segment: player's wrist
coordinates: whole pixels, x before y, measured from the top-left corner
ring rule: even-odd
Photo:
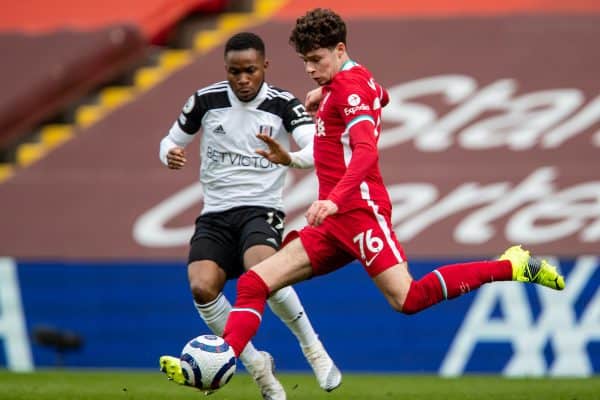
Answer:
[[[288,159],[287,163],[281,163],[285,166],[290,167],[297,167],[298,162],[298,158],[292,153],[287,153]]]
[[[325,200],[329,201],[335,208],[337,213],[338,210],[339,211],[340,208],[335,198],[328,198]]]

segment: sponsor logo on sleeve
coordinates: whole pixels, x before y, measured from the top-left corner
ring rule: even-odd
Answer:
[[[292,108],[294,112],[295,118],[291,120],[291,125],[294,126],[299,124],[312,123],[313,121],[311,116],[307,113],[305,108],[303,104],[299,104]]]
[[[357,106],[361,103],[361,99],[359,95],[355,94],[350,94],[347,99],[349,105],[352,106]]]
[[[313,123],[312,117],[311,117],[308,115],[307,115],[300,118],[295,119],[291,121],[291,125],[294,126],[300,124],[304,124]]]
[[[346,116],[354,115],[360,111],[369,111],[371,108],[366,104],[362,103],[362,100],[359,95],[355,94],[350,94],[347,99],[348,104],[352,107],[345,107],[344,112]]]
[[[193,109],[195,104],[195,95],[191,95],[183,107],[183,111],[185,114],[189,114]]]
[[[353,115],[360,111],[368,111],[372,109],[367,105],[365,104],[361,104],[353,107],[348,107],[344,108],[344,112],[346,116]]]

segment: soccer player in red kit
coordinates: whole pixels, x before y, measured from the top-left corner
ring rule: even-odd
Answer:
[[[238,279],[237,299],[224,330],[224,339],[239,354],[258,329],[267,298],[275,291],[288,285],[336,270],[357,258],[393,308],[406,314],[414,314],[445,299],[450,299],[475,289],[488,282],[514,280],[537,283],[558,290],[565,288],[564,278],[547,261],[535,259],[519,246],[510,247],[498,260],[473,262],[442,266],[415,281],[410,274],[405,254],[394,233],[391,222],[392,205],[379,169],[377,144],[381,130],[381,109],[388,101],[388,94],[374,79],[367,69],[350,59],[346,46],[346,25],[339,15],[328,9],[314,9],[298,19],[289,39],[304,62],[306,72],[322,88],[307,95],[307,107],[316,111],[316,132],[314,138],[314,161],[319,184],[319,196],[306,213],[308,225],[298,232],[288,235],[287,245],[275,254],[255,266]]]

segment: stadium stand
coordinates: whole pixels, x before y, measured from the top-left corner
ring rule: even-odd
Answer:
[[[7,1],[0,16],[0,53],[4,59],[0,79],[4,94],[0,98],[0,161],[7,161],[7,152],[36,126],[48,119],[94,88],[111,81],[144,58],[148,45],[160,43],[175,24],[188,14],[194,12],[210,13],[224,10],[227,0],[191,0],[174,2],[167,0],[128,1],[110,0],[90,4],[72,0],[62,0],[50,3],[42,0],[32,0],[27,2]]]
[[[403,17],[441,17],[445,18],[461,16],[490,16],[510,14],[578,14],[593,13],[599,11],[599,3],[595,0],[507,0],[500,2],[473,0],[434,0],[404,1],[370,0],[367,8],[365,0],[329,0],[325,2],[321,0],[304,0],[302,1],[292,1],[278,13],[277,17],[286,20],[293,20],[307,9],[318,7],[330,7],[337,10],[342,10],[345,18],[374,18],[382,20]]]
[[[11,1],[0,15],[0,31],[17,31],[35,33],[58,30],[69,28],[79,31],[96,30],[111,25],[118,25],[123,24],[135,26],[145,38],[156,44],[165,30],[169,29],[189,13],[196,12],[210,13],[223,11],[227,4],[228,0],[180,0],[176,1],[166,0],[105,0],[95,3],[72,0],[57,0],[50,3],[44,0],[29,0],[25,2]]]
[[[12,145],[33,126],[47,118],[100,83],[108,81],[142,56],[145,45],[144,39],[133,26],[120,25],[87,32],[79,32],[62,30],[51,33],[35,35],[27,35],[15,33],[0,33],[0,52],[6,56],[0,80],[4,94],[0,99],[0,148],[5,149]]]
[[[438,152],[404,151],[411,143],[389,141],[403,132],[390,129],[401,123],[390,119],[382,159],[391,186],[407,182],[424,182],[437,191],[440,202],[467,182],[494,185],[500,164],[504,175],[501,179],[516,187],[530,175],[550,170],[558,188],[570,188],[578,182],[595,182],[594,169],[587,168],[580,160],[597,160],[594,146],[588,145],[596,133],[594,114],[598,84],[596,74],[599,58],[580,55],[591,54],[598,36],[598,17],[594,15],[506,15],[504,8],[499,15],[485,17],[385,19],[352,17],[352,52],[373,65],[382,82],[390,88],[407,90],[404,84],[470,82],[467,88],[476,100],[488,91],[509,90],[485,112],[469,116],[450,132],[448,149]],[[5,230],[0,233],[0,250],[15,257],[52,257],[57,254],[66,257],[180,257],[183,245],[144,247],[132,236],[132,228],[140,216],[197,179],[196,164],[176,176],[168,173],[156,159],[156,147],[192,90],[223,78],[221,48],[214,48],[234,30],[247,29],[247,25],[237,25],[240,15],[220,15],[214,29],[199,33],[193,49],[166,52],[157,66],[137,70],[133,101],[104,114],[94,106],[79,107],[76,137],[35,164],[17,171],[4,170],[4,175],[13,175],[0,184],[0,197],[7,206],[0,214]],[[541,141],[518,151],[498,143],[494,149],[464,149],[460,142],[466,128],[480,126],[492,117],[505,123],[503,111],[546,96],[552,98],[577,93],[570,113],[557,116],[549,104],[546,111],[555,121],[553,126],[540,133],[546,135],[552,130],[579,129],[567,145],[539,151]],[[410,243],[411,255],[432,256],[432,243],[436,243],[434,255],[455,256],[490,254],[507,245],[508,239],[500,233],[513,214],[502,215],[495,234],[487,242],[469,245],[445,239],[453,236],[454,224],[468,217],[471,208],[456,210],[457,217],[435,220],[435,229],[424,223]],[[272,66],[269,70],[269,80],[287,83],[287,88],[301,94],[311,87],[309,80],[302,77],[302,69],[287,44],[290,22],[288,8],[283,8],[270,22],[251,28],[267,37]],[[431,110],[432,124],[469,106],[468,97],[450,101],[441,97],[414,100],[422,110]],[[591,252],[595,244],[572,237],[568,245],[560,249],[566,254]],[[100,96],[106,104],[116,104],[128,96],[128,88],[106,88]],[[392,51],[383,51],[373,44],[383,31],[395,39]],[[103,237],[102,245],[84,238],[90,225]],[[69,132],[55,125],[46,134],[58,141]],[[196,208],[190,207],[176,220],[183,224],[193,219]],[[60,223],[63,234],[54,236],[57,208],[65,211]],[[257,7],[253,18],[263,22],[266,8]],[[301,217],[302,205],[288,215],[291,222]],[[11,204],[25,211],[21,214],[11,212]],[[541,244],[540,248],[550,253],[557,249]],[[574,124],[585,116],[590,125]],[[31,224],[37,227],[32,233],[22,230]],[[300,7],[297,2],[289,2],[285,7]],[[338,3],[328,2],[331,7],[341,7]],[[41,244],[31,247],[29,239]],[[388,3],[373,1],[374,6]]]

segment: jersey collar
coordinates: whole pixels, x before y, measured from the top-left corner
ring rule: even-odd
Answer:
[[[266,81],[263,81],[261,87],[255,97],[251,100],[247,102],[241,101],[235,94],[229,85],[227,87],[227,91],[230,102],[232,105],[234,104],[238,106],[245,107],[255,107],[262,103],[266,99],[268,89],[268,85]]]
[[[350,69],[354,67],[355,66],[360,65],[354,61],[349,59],[345,62],[344,63],[340,69],[340,71],[345,71]]]

